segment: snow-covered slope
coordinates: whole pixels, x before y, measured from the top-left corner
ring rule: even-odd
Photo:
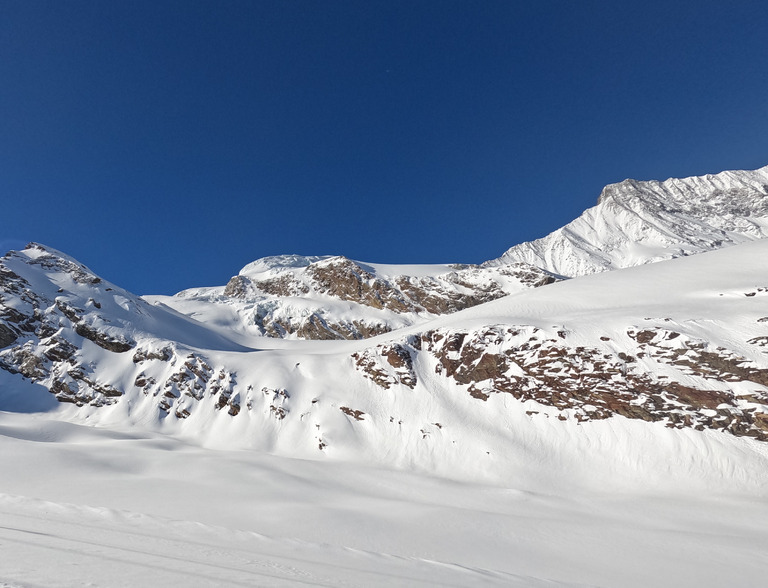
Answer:
[[[763,443],[768,437],[768,311],[764,305],[768,292],[768,241],[760,241],[702,255],[566,281],[503,298],[392,333],[357,341],[291,341],[259,337],[234,343],[193,320],[145,302],[98,279],[76,262],[38,245],[4,258],[1,365],[21,386],[21,376],[43,385],[69,406],[61,409],[68,419],[111,426],[131,423],[217,447],[252,448],[293,457],[376,463],[464,478],[497,480],[513,476],[523,486],[568,480],[574,484],[625,485],[643,477],[646,484],[673,483],[676,476],[658,463],[683,467],[689,484],[691,467],[702,484],[752,487],[766,482]]]
[[[199,320],[223,328],[225,332],[293,339],[360,339],[387,332],[495,299],[508,294],[554,282],[556,278],[547,272],[523,263],[515,263],[489,268],[467,265],[386,265],[355,262],[344,257],[283,255],[260,259],[247,265],[223,287],[189,289],[171,297],[152,296],[147,299],[162,303]]]
[[[544,238],[514,246],[499,258],[485,263],[485,267],[496,267],[511,263],[525,262],[561,275],[573,277],[699,253],[768,236],[768,166],[752,171],[727,171],[714,175],[657,181],[628,180],[605,187],[596,206],[585,211],[580,217]]]
[[[270,337],[238,327],[242,317],[234,304],[207,303],[204,322],[118,288],[60,252],[36,244],[0,260],[0,586],[166,585],[567,586],[758,586],[768,571],[768,239],[689,257],[581,277],[515,293],[442,316],[427,316],[401,329],[360,340],[304,340]],[[276,273],[288,284],[305,284],[305,267],[348,266],[346,260],[320,259]],[[246,291],[273,268],[250,267],[241,282]],[[353,263],[382,281],[401,271]],[[446,274],[421,267],[407,274],[420,280]]]
[[[136,350],[139,340],[151,346],[170,350],[176,344],[192,349],[242,351],[248,349],[200,323],[161,304],[152,304],[95,275],[85,266],[65,254],[38,244],[31,244],[22,252],[11,252],[0,260],[0,368],[35,381],[42,381],[60,401],[102,405],[114,402],[123,395],[128,382],[118,376],[131,361],[129,351]],[[104,381],[104,373],[111,374],[109,383]]]
[[[768,564],[768,504],[762,495],[745,495],[738,489],[679,487],[677,491],[650,492],[643,480],[624,491],[579,492],[559,482],[523,491],[514,476],[497,485],[467,481],[461,482],[361,464],[273,457],[260,452],[202,448],[162,434],[126,427],[92,427],[63,422],[54,414],[0,413],[0,587],[11,588],[97,586],[209,588],[215,586],[435,587],[608,588],[762,586]],[[708,439],[700,451],[712,450],[715,471],[724,456],[717,439]],[[736,465],[752,456],[733,447],[727,458]],[[682,458],[673,470],[682,479],[691,465]],[[560,465],[545,461],[542,468]]]
[[[727,171],[716,175],[645,182],[630,180],[607,186],[600,196],[598,204],[564,227],[543,238],[513,247],[499,258],[477,266],[467,265],[389,266],[351,261],[345,257],[288,255],[263,258],[245,266],[226,286],[189,289],[172,297],[151,296],[146,299],[162,303],[182,313],[220,328],[224,334],[257,335],[293,339],[361,339],[409,326],[530,288],[552,283],[562,276],[573,277],[699,253],[768,236],[768,167],[753,171]]]

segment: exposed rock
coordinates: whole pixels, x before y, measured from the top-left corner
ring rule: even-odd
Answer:
[[[250,282],[246,277],[238,275],[230,279],[225,288],[223,294],[228,297],[243,298],[247,295]]]
[[[392,386],[400,384],[412,389],[416,387],[417,377],[413,367],[411,356],[406,345],[398,344],[380,346],[351,355],[355,361],[355,365],[365,376],[384,389],[388,389]]]
[[[94,274],[85,266],[63,258],[50,252],[44,247],[35,243],[29,243],[25,249],[38,249],[46,253],[26,262],[31,265],[38,265],[45,269],[69,274],[75,282],[82,284],[96,285],[102,282],[101,278]]]
[[[0,358],[0,367],[12,373],[18,373],[34,381],[38,381],[49,375],[49,371],[45,359],[35,354],[33,346],[29,343],[22,346],[17,346],[12,348]]]
[[[359,410],[355,410],[345,406],[341,406],[340,409],[342,412],[358,421],[362,421],[364,420],[363,416],[365,413]]]
[[[4,324],[0,323],[0,348],[6,347],[14,343],[18,338],[16,333],[12,329],[8,327]]]
[[[746,381],[765,386],[768,382],[768,371],[745,365],[746,360],[729,356],[726,352],[704,351],[702,343],[665,330],[634,332],[643,354],[663,362],[667,366],[701,377],[701,386],[695,387],[672,381],[668,383],[635,363],[628,363],[629,355],[621,352],[614,355],[599,349],[581,346],[571,347],[554,339],[540,339],[541,331],[535,327],[506,328],[491,327],[477,332],[427,332],[422,337],[423,347],[437,359],[436,372],[466,386],[471,397],[486,401],[492,394],[507,393],[521,400],[531,400],[569,412],[579,421],[609,418],[616,415],[649,421],[666,421],[668,426],[723,429],[737,435],[748,435],[760,440],[768,440],[768,434],[763,425],[768,419],[752,409],[741,407],[734,392],[706,385],[707,380],[720,382]],[[372,379],[386,381],[369,354],[364,366]],[[686,361],[680,361],[675,349],[662,347],[666,345],[686,345]],[[737,398],[765,405],[768,393]]]
[[[126,352],[134,348],[135,343],[112,337],[94,329],[81,322],[75,325],[75,332],[79,335],[91,341],[100,347],[112,352],[119,353]]]
[[[286,417],[290,410],[286,407],[286,403],[290,396],[286,389],[275,389],[264,387],[261,392],[267,397],[270,398],[269,412],[271,416],[278,420],[284,420]]]
[[[62,362],[71,360],[77,352],[77,348],[71,343],[64,339],[53,338],[49,339],[45,350],[43,353],[45,357],[52,361],[57,361]]]
[[[407,312],[414,309],[414,305],[408,303],[400,292],[385,281],[377,278],[350,260],[342,257],[338,257],[313,264],[307,269],[307,273],[316,285],[317,292],[341,299],[355,302],[375,308],[384,308],[398,312]]]
[[[171,348],[166,346],[157,350],[145,349],[137,349],[133,357],[133,363],[141,363],[150,360],[154,360],[166,362],[170,360],[173,355],[173,352]]]
[[[259,316],[255,317],[257,324],[267,336],[278,338],[294,335],[301,339],[326,340],[346,339],[351,340],[368,338],[391,331],[386,323],[366,322],[358,320],[350,322],[329,322],[317,313],[313,313],[307,317],[294,317],[275,319]]]
[[[78,323],[81,319],[84,311],[73,307],[66,302],[62,300],[56,300],[56,307],[73,323]]]
[[[266,294],[285,297],[298,296],[309,293],[309,287],[295,279],[289,275],[283,275],[272,279],[255,281],[254,285],[257,289]]]

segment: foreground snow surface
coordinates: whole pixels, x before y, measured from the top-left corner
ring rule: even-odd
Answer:
[[[768,505],[761,487],[731,492],[686,492],[683,484],[655,492],[574,490],[568,484],[522,491],[514,483],[485,485],[347,463],[299,460],[253,452],[206,449],[155,433],[84,426],[58,420],[54,413],[1,413],[0,423],[0,586],[381,586],[758,586],[768,570]]]

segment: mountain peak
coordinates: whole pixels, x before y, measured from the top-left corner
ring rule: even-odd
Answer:
[[[243,275],[248,276],[256,274],[260,274],[272,270],[281,270],[287,268],[302,268],[314,263],[328,258],[332,256],[307,256],[295,254],[285,254],[260,258],[246,265],[240,270],[239,275]]]
[[[556,274],[572,277],[694,254],[768,236],[768,166],[756,170],[730,171],[713,174],[661,181],[641,181],[630,179],[607,185],[601,192],[598,203],[569,224],[540,239],[514,246],[497,259],[486,263],[489,267],[519,261],[526,262]]]

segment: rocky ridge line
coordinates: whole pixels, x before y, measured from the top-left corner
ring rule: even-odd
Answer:
[[[628,180],[606,186],[599,197],[597,205],[563,227],[542,238],[514,246],[497,259],[484,263],[487,268],[515,262],[524,262],[560,275],[573,277],[695,254],[744,242],[768,237],[768,166],[752,171],[727,171],[717,174],[661,181],[644,181]]]

